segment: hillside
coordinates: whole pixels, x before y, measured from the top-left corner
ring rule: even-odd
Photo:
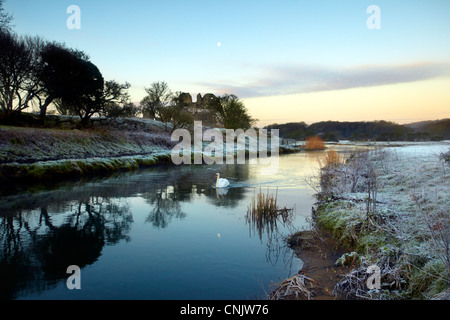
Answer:
[[[405,125],[408,127],[416,131],[417,132],[427,132],[432,136],[442,136],[444,140],[450,139],[450,119],[441,119],[443,120],[427,121],[417,122]]]

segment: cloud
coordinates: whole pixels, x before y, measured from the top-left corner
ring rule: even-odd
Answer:
[[[450,64],[442,63],[421,62],[412,64],[396,65],[366,65],[349,68],[338,68],[319,66],[304,66],[300,65],[292,66],[281,65],[277,66],[268,66],[261,68],[260,74],[252,79],[245,80],[241,80],[239,85],[225,82],[212,84],[203,83],[202,85],[208,87],[211,92],[224,93],[231,93],[235,94],[241,98],[246,98],[283,95],[326,91],[378,86],[391,84],[404,83],[425,80],[450,75]]]

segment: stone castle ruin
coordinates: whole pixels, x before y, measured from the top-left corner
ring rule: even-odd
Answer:
[[[213,127],[222,125],[220,119],[212,112],[208,109],[208,105],[212,102],[218,98],[214,94],[206,93],[203,97],[199,92],[196,97],[196,102],[193,102],[191,94],[184,92],[180,94],[180,99],[189,106],[189,111],[192,112],[195,121],[202,121],[204,126],[209,126]]]
[[[194,121],[202,121],[202,125],[206,127],[214,127],[223,125],[221,119],[213,112],[207,106],[217,98],[214,94],[208,93],[203,96],[199,93],[197,94],[197,98],[196,102],[193,102],[192,97],[190,93],[183,92],[179,95],[180,100],[188,106],[188,110],[193,116]],[[151,115],[147,112],[143,110],[143,118],[151,118]]]
[[[217,98],[214,94],[208,93],[203,96],[199,93],[197,95],[197,101],[193,102],[191,94],[184,92],[180,94],[180,99],[185,103],[189,105],[189,108],[195,108],[206,109],[209,103],[210,103]]]

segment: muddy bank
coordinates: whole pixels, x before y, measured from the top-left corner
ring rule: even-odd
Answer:
[[[289,242],[289,244],[296,254],[304,263],[301,273],[306,276],[318,282],[314,288],[312,298],[313,300],[340,299],[333,294],[333,289],[340,279],[341,275],[348,273],[352,266],[343,266],[335,262],[347,251],[340,247],[336,239],[334,239],[330,233],[323,230],[317,230],[313,231],[303,231],[293,235]]]
[[[287,241],[288,245],[295,253],[297,257],[303,261],[303,267],[297,274],[281,283],[279,287],[271,293],[271,298],[279,300],[338,300],[341,298],[333,293],[333,289],[340,280],[343,275],[349,272],[352,268],[351,264],[349,265],[336,264],[336,262],[346,251],[339,246],[338,242],[327,230],[317,229],[311,230],[301,231],[291,235]]]

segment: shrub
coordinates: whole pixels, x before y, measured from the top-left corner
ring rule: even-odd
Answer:
[[[318,136],[314,136],[306,138],[305,143],[305,150],[324,150],[325,148],[325,144],[323,140],[323,139]]]

